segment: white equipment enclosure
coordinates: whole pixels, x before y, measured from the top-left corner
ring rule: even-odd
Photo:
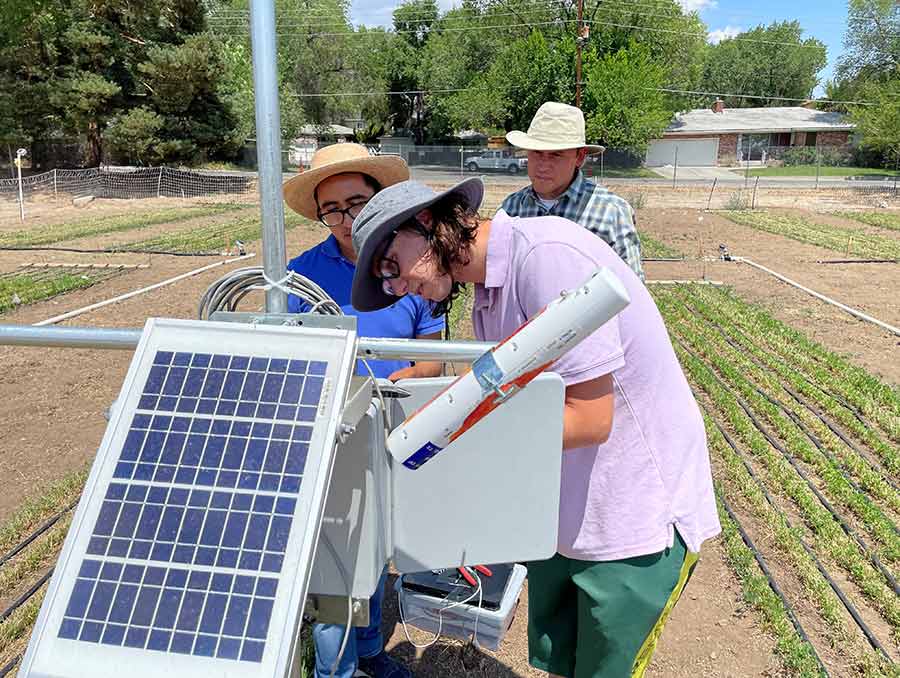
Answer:
[[[425,468],[413,471],[395,461],[384,446],[391,429],[453,381],[450,377],[389,383],[355,376],[357,340],[353,318],[265,314],[248,324],[242,314],[218,313],[219,321],[148,320],[94,463],[20,669],[22,677],[153,678],[166,675],[218,678],[285,677],[298,674],[297,646],[304,610],[321,621],[345,623],[351,601],[355,626],[368,624],[368,603],[389,560],[402,572],[550,557],[556,549],[561,460],[563,381],[552,372],[540,375],[514,399],[463,434]]]

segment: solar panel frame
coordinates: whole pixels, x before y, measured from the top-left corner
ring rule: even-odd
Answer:
[[[119,677],[127,664],[130,678],[157,678],[161,671],[220,678],[289,675],[291,669],[333,462],[337,429],[355,363],[356,331],[342,329],[281,327],[220,322],[148,319],[96,457],[39,614],[19,673],[24,677]],[[142,396],[143,389],[158,351],[282,358],[326,362],[321,394],[312,427],[302,485],[296,495],[291,532],[287,540],[281,572],[241,572],[241,586],[251,587],[249,573],[261,580],[278,579],[273,596],[271,583],[256,583],[248,592],[233,590],[231,596],[248,595],[245,605],[272,605],[266,629],[247,627],[253,624],[252,609],[243,610],[244,644],[250,647],[250,640],[266,634],[264,647],[259,643],[259,657],[244,661],[180,654],[175,650],[176,620],[172,610],[172,651],[152,651],[152,642],[144,649],[68,640],[62,625],[75,585],[96,576],[96,590],[108,572],[79,575],[88,560],[87,549],[110,485],[120,481],[113,477]],[[143,560],[145,582],[153,565],[172,573],[178,570],[215,573],[235,573],[232,567],[185,565],[171,560],[156,563]],[[116,602],[108,593],[106,627],[89,629],[98,634],[112,628]],[[200,590],[189,591],[187,571],[172,587],[185,586],[181,601],[191,594],[195,603]],[[135,564],[127,558],[106,555],[96,558],[103,563]],[[82,631],[87,632],[90,610],[84,610]],[[123,480],[128,485],[154,484],[145,480]],[[266,497],[273,493],[259,490],[249,493]],[[240,488],[229,488],[226,492],[241,494]],[[111,591],[104,582],[104,595]],[[159,583],[161,599],[165,590]],[[203,487],[213,493],[218,488]]]

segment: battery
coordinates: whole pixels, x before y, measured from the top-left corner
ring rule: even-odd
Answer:
[[[521,564],[507,565],[488,565],[493,577],[479,574],[483,587],[482,606],[478,605],[478,595],[467,603],[450,607],[456,602],[467,598],[476,591],[450,569],[437,573],[418,573],[404,575],[398,578],[395,585],[405,622],[424,631],[464,640],[473,640],[477,645],[496,651],[514,620],[527,571]]]

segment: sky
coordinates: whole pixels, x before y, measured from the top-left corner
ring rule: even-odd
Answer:
[[[774,21],[799,20],[805,37],[816,37],[826,45],[828,50],[828,64],[819,75],[820,84],[813,94],[821,97],[824,93],[823,84],[833,76],[834,66],[842,51],[842,42],[846,24],[847,10],[847,0],[756,0],[752,4],[742,0],[678,0],[686,9],[697,10],[709,29],[712,42],[762,24],[768,24]],[[353,0],[351,8],[351,20],[355,24],[390,26],[393,9],[399,4],[399,0],[389,3],[377,0]],[[454,0],[438,0],[443,10],[449,9],[455,4]],[[635,0],[647,4],[649,0]]]

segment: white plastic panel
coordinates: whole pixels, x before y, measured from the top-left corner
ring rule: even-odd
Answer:
[[[392,466],[392,532],[394,565],[403,573],[470,564],[546,559],[556,553],[562,450],[562,419],[564,385],[559,375],[545,373],[451,444],[426,465],[414,471],[394,462]],[[404,380],[397,384],[411,392],[411,397],[394,401],[402,411],[395,419],[399,423],[453,380],[449,378]]]
[[[150,319],[145,328],[93,466],[33,632],[19,675],[97,678],[157,678],[161,675],[228,678],[288,676],[333,460],[335,435],[355,356],[355,333],[351,331]]]

